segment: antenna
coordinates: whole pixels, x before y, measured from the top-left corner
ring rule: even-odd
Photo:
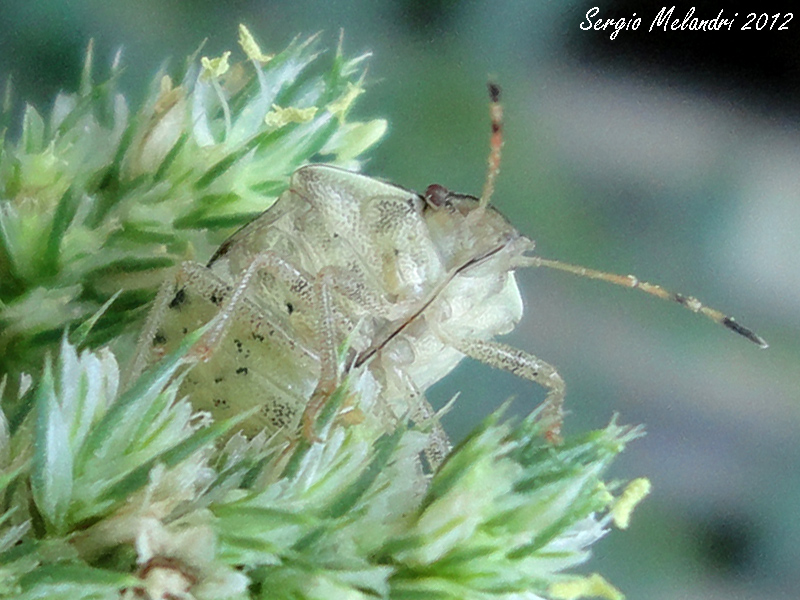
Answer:
[[[625,276],[601,271],[536,256],[523,256],[515,259],[514,266],[543,267],[562,271],[583,277],[604,281],[616,285],[638,290],[662,299],[675,302],[693,312],[700,314],[742,336],[763,348],[767,348],[768,344],[763,338],[720,311],[706,306],[696,298],[668,291],[660,286],[639,280],[636,276],[630,275]],[[489,108],[491,123],[490,149],[486,179],[479,203],[480,211],[488,206],[495,187],[495,183],[500,170],[501,154],[503,143],[503,110],[500,102],[501,90],[498,85],[490,81],[487,86],[490,98]]]
[[[490,81],[487,85],[490,98],[490,104],[489,109],[490,113],[491,125],[490,151],[488,159],[488,167],[484,187],[480,199],[480,207],[484,208],[488,206],[495,187],[495,182],[500,169],[501,153],[503,142],[503,110],[500,101],[501,90],[498,85]]]
[[[519,266],[544,267],[559,270],[583,277],[604,281],[616,285],[638,290],[662,299],[675,302],[693,312],[698,313],[744,337],[763,348],[767,348],[768,344],[764,339],[749,329],[741,325],[732,318],[717,310],[704,305],[696,298],[668,291],[658,285],[642,281],[632,275],[625,276],[596,270],[555,260],[547,259],[536,256],[526,256],[518,258],[514,263]]]

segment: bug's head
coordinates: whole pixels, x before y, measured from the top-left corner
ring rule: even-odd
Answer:
[[[429,185],[424,194],[424,215],[429,229],[445,254],[458,263],[460,256],[466,256],[473,260],[505,248],[518,252],[532,248],[532,242],[520,234],[490,203],[500,166],[501,150],[503,142],[502,111],[499,86],[490,82],[488,88],[490,99],[491,136],[487,175],[481,197],[455,193],[438,184]]]
[[[523,239],[521,235],[500,212],[473,196],[452,192],[438,184],[431,184],[426,190],[423,196],[425,203],[423,215],[430,232],[443,254],[456,263],[463,263],[481,256],[493,253],[510,245],[513,241]]]

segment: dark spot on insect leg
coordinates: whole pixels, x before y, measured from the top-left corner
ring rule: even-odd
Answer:
[[[236,369],[235,373],[238,374],[243,375],[247,375],[248,373],[248,368],[246,367],[240,367]]]
[[[291,315],[294,311],[295,310],[293,304],[290,302],[286,302],[286,307],[289,315]]]
[[[167,339],[163,332],[159,330],[155,334],[153,338],[153,346],[160,346],[166,344]]]

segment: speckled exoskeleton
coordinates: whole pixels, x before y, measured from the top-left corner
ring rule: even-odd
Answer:
[[[214,320],[197,351],[206,360],[189,371],[181,386],[196,407],[222,417],[258,406],[258,412],[244,427],[248,434],[262,429],[295,437],[302,428],[307,438],[315,439],[314,418],[341,381],[344,372],[360,372],[360,392],[370,406],[359,408],[389,426],[405,416],[418,421],[434,418],[424,390],[447,375],[466,356],[506,370],[544,386],[548,391],[541,415],[549,438],[559,439],[565,383],[553,367],[529,353],[493,340],[513,329],[523,315],[523,304],[514,274],[515,268],[545,266],[622,285],[681,303],[765,347],[763,340],[726,316],[686,296],[671,293],[630,276],[618,276],[533,256],[534,242],[520,233],[489,202],[498,170],[502,140],[499,90],[490,84],[493,133],[487,180],[481,198],[451,192],[435,184],[420,194],[374,178],[324,165],[308,165],[294,172],[288,189],[270,208],[223,243],[207,264],[185,263],[159,293],[141,338],[134,373],[173,346],[188,332]],[[447,449],[447,438],[435,422],[431,450],[434,459]]]

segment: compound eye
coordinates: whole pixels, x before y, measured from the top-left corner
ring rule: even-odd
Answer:
[[[435,208],[440,208],[450,204],[448,199],[452,193],[443,186],[438,184],[433,184],[428,186],[425,192],[424,197],[428,205]]]

